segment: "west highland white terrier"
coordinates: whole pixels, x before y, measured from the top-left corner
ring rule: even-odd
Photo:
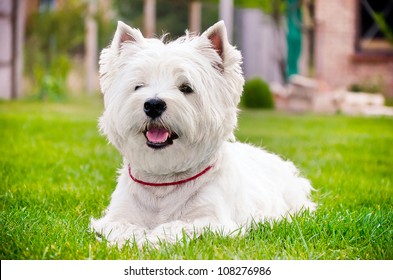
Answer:
[[[192,237],[201,234],[207,228],[227,235],[249,227],[253,222],[277,220],[305,209],[313,210],[315,205],[309,198],[312,187],[307,179],[301,177],[294,164],[264,150],[250,145],[236,142],[233,132],[237,125],[237,106],[240,100],[244,81],[242,74],[240,52],[228,42],[224,22],[218,22],[199,36],[188,34],[172,42],[158,39],[144,38],[140,31],[119,22],[111,45],[102,51],[100,58],[100,83],[104,98],[105,111],[100,119],[100,129],[123,156],[124,162],[109,206],[101,219],[91,221],[91,226],[98,235],[119,246],[128,241],[141,245],[148,241],[155,245],[161,241],[175,242],[185,234]]]

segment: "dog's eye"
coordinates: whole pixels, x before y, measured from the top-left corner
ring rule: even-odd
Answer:
[[[134,90],[136,91],[144,86],[143,84],[139,84],[135,86]]]
[[[189,86],[191,85],[185,84],[181,84],[183,85],[179,86],[179,90],[183,93],[186,94],[190,94],[194,92],[194,90]]]

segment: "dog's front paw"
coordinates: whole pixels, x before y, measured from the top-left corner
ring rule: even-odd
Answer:
[[[193,238],[196,234],[197,236],[199,231],[198,231],[193,224],[187,223],[180,221],[174,221],[169,223],[163,224],[157,227],[148,234],[146,236],[146,241],[150,244],[154,246],[158,245],[162,242],[172,243],[172,244],[177,242],[185,237],[189,238]]]
[[[139,246],[141,246],[146,238],[146,233],[144,228],[127,222],[121,222],[105,221],[104,219],[96,220],[92,219],[91,222],[91,229],[96,233],[97,239],[101,241],[105,240],[111,245],[115,245],[121,248],[128,242],[131,244],[135,242]]]

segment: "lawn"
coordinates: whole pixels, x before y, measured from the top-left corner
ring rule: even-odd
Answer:
[[[260,224],[243,237],[230,238],[207,232],[201,237],[190,241],[182,240],[174,245],[164,244],[159,248],[127,246],[120,250],[97,241],[88,228],[90,218],[99,216],[108,204],[115,185],[116,169],[121,165],[121,156],[97,131],[97,119],[102,109],[101,101],[92,97],[92,101],[78,100],[62,104],[23,102],[0,102],[0,140],[1,216],[0,253],[1,259],[393,259],[393,119],[380,117],[353,117],[343,116],[291,115],[269,111],[245,111],[240,114],[239,128],[236,133],[239,139],[263,147],[295,162],[306,177],[310,178],[316,190],[312,197],[319,205],[317,212],[295,217],[291,223],[283,221],[274,225]]]

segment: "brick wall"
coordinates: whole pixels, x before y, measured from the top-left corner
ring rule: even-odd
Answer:
[[[373,57],[363,57],[355,52],[357,10],[358,0],[316,0],[315,7],[315,67],[317,79],[318,78],[327,82],[334,88],[341,87],[346,87],[352,84],[380,79],[386,88],[386,93],[393,98],[393,60],[391,56],[389,59]]]

